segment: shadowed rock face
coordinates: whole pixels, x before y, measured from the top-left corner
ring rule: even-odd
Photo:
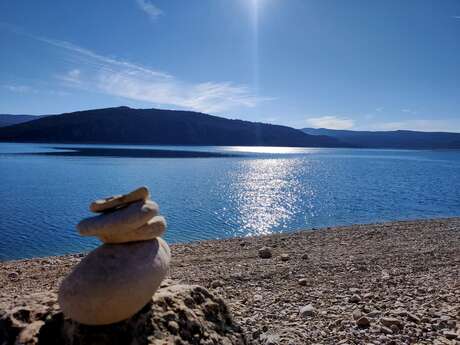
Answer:
[[[131,318],[125,321],[105,326],[86,326],[65,318],[59,308],[54,293],[45,293],[29,295],[15,300],[8,305],[0,305],[0,344],[67,345],[104,344],[121,345],[200,344],[247,344],[239,327],[234,322],[226,304],[222,299],[212,294],[206,289],[199,286],[181,285],[168,285],[164,284],[145,307]]]

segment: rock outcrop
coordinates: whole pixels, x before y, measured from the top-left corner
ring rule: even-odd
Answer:
[[[0,303],[0,345],[20,344],[37,345],[87,345],[91,344],[130,345],[162,345],[171,344],[190,345],[195,344],[212,345],[242,345],[247,344],[240,328],[233,320],[226,303],[219,297],[211,293],[205,288],[194,285],[173,285],[170,281],[166,280],[148,304],[133,316],[125,321],[109,325],[99,326],[89,326],[78,323],[65,317],[59,307],[56,294],[50,292],[29,295]]]

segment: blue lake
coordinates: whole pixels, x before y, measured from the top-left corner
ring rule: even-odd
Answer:
[[[153,199],[159,203],[161,211],[169,223],[166,238],[171,243],[189,241],[265,234],[308,228],[409,219],[460,216],[460,151],[434,151],[392,150],[224,147],[183,147],[135,146],[139,149],[152,148],[230,153],[239,155],[234,157],[204,158],[145,158],[58,156],[32,155],[38,152],[52,152],[54,145],[71,149],[73,145],[30,144],[14,144],[0,143],[0,233],[0,260],[71,253],[85,251],[99,245],[96,239],[79,237],[74,227],[82,218],[91,216],[87,206],[94,199],[129,191],[143,184],[150,188]],[[89,145],[87,147],[109,147]]]

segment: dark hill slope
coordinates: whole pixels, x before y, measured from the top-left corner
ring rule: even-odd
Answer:
[[[460,149],[460,133],[438,132],[425,132],[404,130],[390,131],[362,131],[340,130],[305,128],[301,130],[310,135],[328,136],[335,138],[345,145],[357,147],[370,148],[384,148],[407,149]]]
[[[308,135],[299,130],[283,126],[228,119],[195,112],[152,109],[133,109],[126,107],[118,107],[75,112],[58,115],[52,115],[36,120],[8,127],[0,128],[0,141],[82,143],[153,144],[176,145],[197,145],[298,146],[340,146],[339,141],[330,137]]]
[[[13,125],[30,121],[40,118],[40,116],[28,115],[16,115],[4,114],[0,114],[0,127],[3,127]]]

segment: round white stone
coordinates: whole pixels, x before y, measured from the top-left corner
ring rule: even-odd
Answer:
[[[169,270],[170,252],[168,245],[160,237],[154,240],[121,244],[105,244],[88,254],[63,281],[60,287],[58,301],[65,316],[83,324],[92,325],[102,325],[114,323],[127,319],[144,307],[150,300]]]

